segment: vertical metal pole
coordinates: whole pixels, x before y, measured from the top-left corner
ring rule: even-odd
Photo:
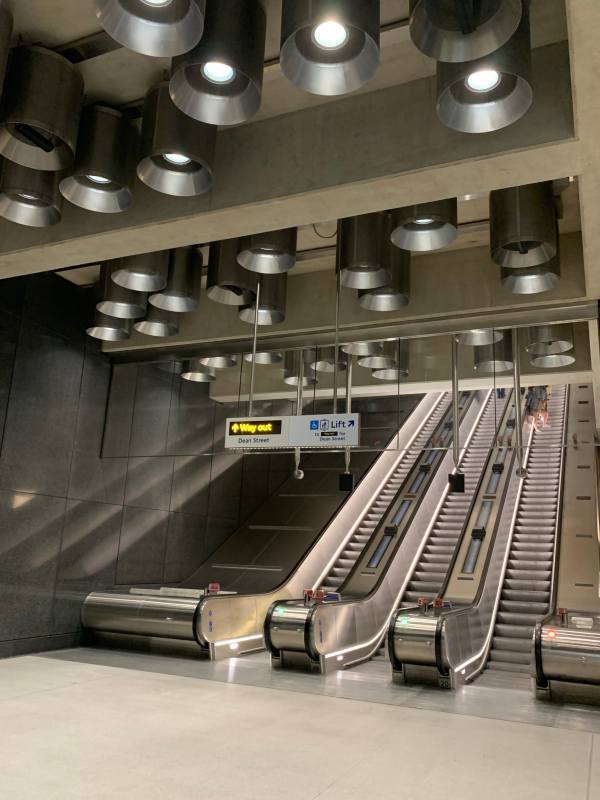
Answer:
[[[301,416],[303,412],[303,392],[304,370],[304,350],[300,350],[298,357],[298,377],[297,392],[296,415]],[[294,450],[294,477],[297,479],[301,479],[305,476],[300,468],[301,452],[301,448],[297,447]]]
[[[296,415],[298,416],[302,415],[303,395],[304,364],[304,352],[302,349],[298,355],[298,379],[297,392]]]
[[[335,334],[334,357],[334,373],[333,396],[333,413],[337,414],[338,396],[338,363],[339,341],[339,326],[340,306],[341,284],[341,263],[340,259],[341,247],[341,222],[338,219],[337,228],[336,265],[336,292],[335,315]]]
[[[252,359],[251,366],[250,384],[248,410],[248,415],[250,418],[253,414],[254,391],[255,383],[256,356],[257,348],[258,324],[262,276],[259,274],[257,281],[257,287],[255,305],[255,315],[253,337]]]
[[[352,390],[353,368],[353,359],[352,355],[348,354],[347,359],[346,384],[346,413],[349,414],[352,412]],[[345,472],[349,473],[350,469],[351,455],[351,450],[347,447],[345,450]]]
[[[516,327],[512,332],[513,356],[513,368],[514,390],[516,438],[517,458],[517,475],[524,478],[526,471],[523,467],[522,414],[521,397],[520,370],[520,340],[519,331]]]
[[[458,337],[453,334],[452,337],[452,383],[453,427],[453,458],[455,467],[458,469],[459,465],[460,451],[460,433],[459,429],[460,425],[459,414],[459,387],[458,364]]]

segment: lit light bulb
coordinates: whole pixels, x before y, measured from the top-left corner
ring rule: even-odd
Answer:
[[[215,61],[211,61],[203,64],[201,70],[204,77],[210,82],[218,84],[224,84],[232,82],[236,75],[236,70],[227,64]]]
[[[148,5],[157,7],[169,5],[172,1],[173,0],[142,0]]]
[[[110,179],[108,179],[102,176],[94,174],[87,174],[86,176],[88,180],[94,183],[105,185],[111,183]]]
[[[424,226],[433,224],[436,221],[432,218],[423,217],[415,220],[415,224]]]
[[[488,92],[497,87],[501,79],[501,75],[497,70],[491,69],[482,69],[470,74],[466,80],[467,87],[474,92]]]
[[[19,193],[20,198],[27,201],[35,201],[39,200],[38,195],[30,193],[24,192]]]
[[[171,164],[178,166],[185,166],[192,162],[190,158],[183,154],[175,153],[168,153],[163,156],[164,160]]]
[[[349,33],[346,27],[340,23],[335,21],[327,21],[317,25],[313,32],[313,38],[317,45],[325,49],[337,49],[341,47],[348,41]]]

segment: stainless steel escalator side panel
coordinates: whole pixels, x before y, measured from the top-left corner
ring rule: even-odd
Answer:
[[[574,611],[569,613],[569,619],[567,623],[562,622],[560,615],[555,615],[541,625],[540,640],[541,661],[545,686],[538,684],[537,689],[550,689],[550,695],[560,696],[560,684],[585,684],[591,687],[600,687],[600,614],[593,615],[585,612]],[[596,690],[593,695],[596,699],[599,695]],[[586,624],[589,628],[577,627]]]
[[[196,619],[195,635],[198,642],[208,650],[211,658],[215,659],[234,656],[264,648],[264,623],[269,609],[275,601],[301,597],[304,589],[317,587],[362,520],[365,509],[369,508],[405,454],[415,436],[444,397],[443,393],[431,393],[426,395],[409,417],[350,497],[285,583],[270,592],[252,595],[234,595],[207,597],[200,602]]]
[[[411,568],[423,537],[439,507],[447,482],[447,476],[453,469],[453,456],[450,450],[444,457],[399,547],[373,591],[368,595],[355,600],[319,604],[314,607],[310,620],[310,651],[319,657],[319,669],[322,673],[356,664],[371,658],[379,647],[386,634],[391,617],[400,600],[411,573]],[[470,432],[479,416],[487,393],[482,391],[478,396],[478,402],[472,402],[464,415],[461,426],[462,438],[466,438],[466,432]]]
[[[82,612],[82,623],[84,627],[105,632],[130,635],[134,630],[136,636],[156,637],[180,640],[195,641],[195,617],[198,606],[198,599],[153,595],[140,595],[110,592],[96,592],[89,595],[84,602]]]
[[[595,425],[592,387],[588,385],[573,385],[571,391],[564,462],[563,495],[560,538],[556,548],[551,597],[550,614],[536,625],[533,639],[534,673],[533,690],[539,699],[600,703],[600,589],[599,584],[600,562],[599,549],[600,543],[598,509],[598,453],[594,443]]]

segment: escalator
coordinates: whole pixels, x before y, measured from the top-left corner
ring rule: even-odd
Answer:
[[[396,617],[390,630],[390,656],[397,679],[434,683],[443,688],[451,688],[480,677],[479,683],[491,686],[512,686],[526,684],[532,671],[533,628],[549,610],[556,555],[555,547],[559,532],[566,414],[569,404],[569,393],[567,387],[556,387],[549,401],[550,426],[538,431],[528,431],[524,474],[518,470],[514,449],[500,457],[506,449],[502,447],[494,454],[490,470],[482,478],[482,491],[470,519],[471,538],[466,537],[459,549],[452,574],[443,593],[445,608],[427,608],[404,617]],[[489,504],[487,522],[481,526],[481,509]],[[499,477],[495,491],[491,491],[494,471]],[[469,551],[477,552],[472,560]]]
[[[82,612],[83,627],[97,636],[192,641],[213,658],[253,651],[263,647],[263,625],[266,612],[276,596],[295,596],[306,587],[322,583],[324,565],[334,562],[354,536],[371,499],[381,502],[388,480],[394,481],[415,457],[414,444],[433,414],[448,402],[445,396],[433,393],[426,396],[415,406],[416,399],[404,398],[406,422],[394,433],[383,452],[358,452],[353,455],[353,464],[363,463],[364,475],[351,495],[338,491],[339,454],[320,453],[307,457],[304,481],[290,479],[262,506],[183,584],[176,587],[133,587],[127,592],[94,592],[86,598]],[[219,581],[221,593],[207,593],[206,588],[211,581]],[[311,458],[328,466],[310,469]],[[364,441],[369,439],[368,428],[363,430]]]
[[[353,665],[371,658],[376,654],[385,635],[390,616],[396,608],[411,570],[411,565],[429,529],[447,485],[447,474],[452,471],[452,455],[448,448],[452,441],[452,409],[449,402],[444,413],[439,415],[438,423],[420,445],[422,449],[389,507],[381,518],[370,539],[352,564],[344,581],[338,584],[339,597],[315,603],[280,598],[271,606],[265,624],[265,639],[274,666],[301,666],[323,672]],[[470,441],[472,433],[488,407],[490,392],[461,393],[459,400],[459,412],[461,439]],[[327,576],[322,585],[328,587]]]
[[[506,403],[506,399],[497,404],[494,392],[490,392],[486,405],[472,437],[465,449],[465,453],[460,464],[460,469],[465,477],[465,493],[448,492],[414,571],[402,598],[401,607],[415,606],[424,601],[430,601],[437,597],[442,587],[458,543],[484,467],[489,455],[489,449],[495,440],[498,414],[502,415]]]
[[[527,469],[519,504],[488,662],[486,670],[531,675],[532,639],[535,625],[549,611],[552,574],[560,499],[564,428],[568,397],[567,386],[555,387],[548,403],[550,426],[533,433]]]
[[[322,583],[326,592],[338,592],[347,579],[352,569],[393,501],[414,465],[416,460],[426,446],[443,417],[448,413],[450,401],[449,393],[445,393],[425,424],[424,424],[408,450],[365,515],[353,536],[349,540]]]
[[[559,509],[560,533],[554,553],[550,588],[549,613],[535,624],[530,646],[533,657],[532,669],[534,692],[539,700],[600,704],[600,554],[598,484],[599,466],[593,388],[590,384],[570,385],[567,419],[565,424],[561,502]]]

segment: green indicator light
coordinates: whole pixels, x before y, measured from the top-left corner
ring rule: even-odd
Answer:
[[[403,625],[405,625],[409,624],[409,618],[407,617],[402,617],[400,620],[400,624]]]

